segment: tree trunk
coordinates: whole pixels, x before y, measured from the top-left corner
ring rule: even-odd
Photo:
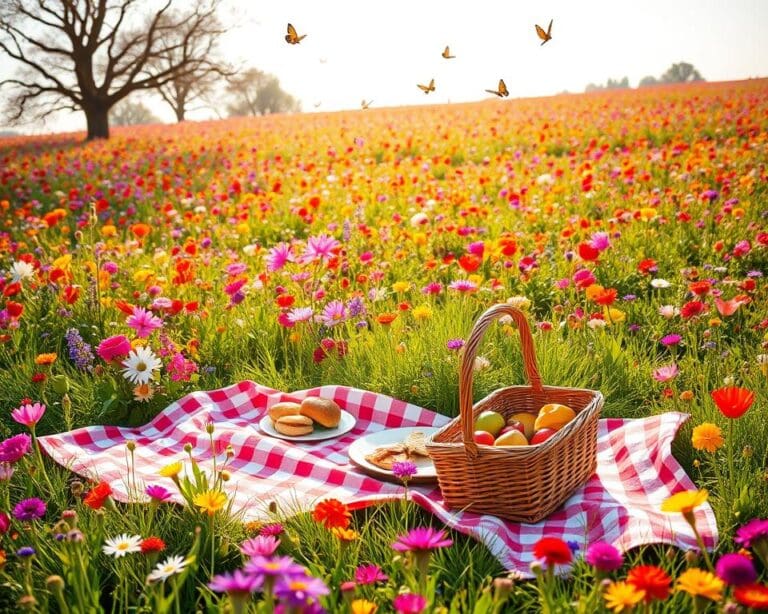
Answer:
[[[176,121],[180,123],[181,122],[185,121],[185,109],[183,105],[179,106],[174,109],[176,117]]]
[[[109,121],[108,117],[109,109],[106,105],[101,104],[97,104],[84,108],[87,122],[87,140],[102,139],[109,139]]]

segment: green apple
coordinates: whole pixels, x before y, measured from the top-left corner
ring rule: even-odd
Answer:
[[[495,437],[499,434],[506,424],[504,417],[499,413],[489,410],[487,410],[480,413],[475,421],[474,430],[477,431],[485,431],[490,433]]]

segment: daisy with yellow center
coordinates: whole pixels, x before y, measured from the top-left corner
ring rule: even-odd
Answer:
[[[193,503],[202,511],[206,512],[209,516],[213,516],[215,513],[223,508],[227,501],[226,495],[220,491],[210,490],[196,495],[193,499]]]
[[[713,423],[703,423],[693,428],[692,439],[692,443],[695,449],[701,451],[703,450],[712,453],[716,452],[724,443],[721,429]]]
[[[724,582],[711,572],[696,568],[689,568],[678,577],[675,590],[685,592],[694,597],[702,597],[717,602],[721,600],[724,586]]]
[[[631,612],[636,605],[645,598],[645,591],[623,581],[613,581],[607,587],[603,595],[606,603],[607,608],[616,613],[627,612]]]

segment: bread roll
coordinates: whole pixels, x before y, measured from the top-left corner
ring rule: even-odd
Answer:
[[[268,413],[269,416],[274,422],[284,416],[293,415],[299,415],[300,405],[301,404],[293,402],[279,402],[269,408]]]
[[[288,415],[280,418],[274,422],[274,427],[279,433],[290,436],[299,436],[311,434],[314,429],[312,420],[308,417],[299,415]]]
[[[326,428],[334,428],[338,426],[341,418],[341,409],[333,400],[317,397],[313,397],[309,396],[303,400],[300,407],[300,414],[309,418]]]

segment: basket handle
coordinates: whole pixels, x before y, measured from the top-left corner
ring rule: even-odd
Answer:
[[[477,445],[473,438],[473,388],[474,362],[479,344],[486,330],[494,320],[505,315],[511,316],[519,331],[522,348],[522,357],[527,378],[532,389],[537,392],[543,391],[541,380],[538,370],[533,339],[526,316],[518,309],[508,304],[497,304],[486,310],[475,323],[464,349],[461,366],[459,384],[459,406],[463,435],[463,441],[468,452],[473,458],[478,452]]]

